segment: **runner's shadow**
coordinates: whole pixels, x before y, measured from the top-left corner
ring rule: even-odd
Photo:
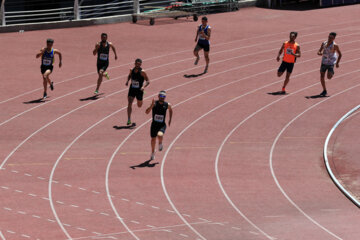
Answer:
[[[79,99],[79,101],[85,101],[94,100],[98,100],[99,98],[99,96],[103,95],[103,93],[99,93],[101,94],[97,94],[86,98]]]
[[[269,92],[266,94],[273,95],[288,95],[288,93],[282,91],[278,91],[276,92]]]
[[[159,162],[151,163],[149,163],[153,160],[148,160],[138,165],[130,166],[130,169],[131,167],[134,171],[136,167],[137,168],[141,168],[148,167],[152,168],[150,167],[155,167],[156,164],[159,164]]]
[[[135,128],[136,124],[137,123],[132,123],[131,125],[121,126],[116,126],[116,125],[112,127],[117,130],[126,129],[131,129]]]
[[[41,99],[38,99],[26,102],[23,102],[23,104],[29,104],[42,103],[46,102],[43,98],[39,98]]]
[[[306,99],[310,99],[323,98],[329,97],[331,96],[325,95],[326,96],[322,95],[318,94],[320,95],[306,96],[305,97]]]
[[[193,78],[201,76],[205,74],[205,72],[203,72],[199,74],[191,74],[189,75],[185,74],[184,77],[187,78]]]

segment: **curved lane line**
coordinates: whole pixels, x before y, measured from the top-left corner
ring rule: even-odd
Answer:
[[[284,131],[296,120],[304,114],[315,107],[322,103],[326,101],[331,98],[329,98],[321,101],[313,105],[298,115],[289,122],[284,127],[279,133],[275,139],[274,141],[271,149],[269,158],[269,162],[271,173],[276,184],[281,192],[290,203],[300,212],[307,218],[316,225],[335,238],[339,240],[342,240],[342,238],[336,235],[317,222],[308,215],[289,197],[281,186],[275,174],[273,167],[273,152],[277,143],[277,142]],[[332,98],[336,96],[351,90],[355,88],[360,86],[360,84],[358,84],[354,86],[332,95]],[[356,71],[353,72],[360,72],[360,70]],[[348,74],[343,74],[346,75]]]
[[[323,154],[326,167],[327,170],[331,178],[337,187],[342,191],[344,195],[348,198],[358,207],[360,207],[360,203],[356,198],[356,197],[352,195],[349,191],[347,191],[345,187],[341,184],[333,173],[330,165],[329,162],[327,154],[328,146],[331,137],[333,133],[340,124],[351,115],[360,108],[360,104],[347,113],[340,119],[338,121],[332,128],[327,137],[324,145]]]
[[[2,233],[0,229],[0,239],[2,240],[6,240],[6,239]]]

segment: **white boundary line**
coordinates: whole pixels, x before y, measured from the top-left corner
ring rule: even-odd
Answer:
[[[287,33],[292,30],[287,31],[263,35],[249,38],[241,39],[224,43],[218,44],[214,44],[211,46],[220,46],[237,42],[244,41],[248,41],[254,39],[262,38],[272,36],[276,36],[283,33]],[[34,92],[42,89],[44,88],[38,88],[33,90],[32,90],[0,102],[0,104],[2,104],[20,97]],[[181,51],[165,54],[159,56],[153,57],[146,59],[143,61],[147,61],[164,57],[177,54],[182,53],[189,51],[190,50],[181,50]],[[79,78],[87,76],[94,74],[96,74],[96,72],[89,72],[91,73],[87,73],[70,78],[59,82],[57,82],[57,85]],[[126,66],[133,64],[132,61],[131,63],[127,63],[112,67],[109,67],[109,70]],[[316,28],[322,28],[325,26],[317,26],[313,27],[310,27],[306,28],[298,29],[298,31],[303,30],[308,30]],[[348,22],[344,22],[336,24],[331,25],[336,26],[344,24],[356,23],[360,21],[350,21]],[[326,31],[322,32],[317,32],[317,33],[302,35],[305,36],[309,36],[320,33],[325,33]],[[92,85],[88,87],[92,87],[96,85]],[[282,40],[277,40],[280,41]]]
[[[0,236],[1,240],[6,240],[6,239],[2,233],[1,229],[0,232]]]
[[[326,101],[331,98],[329,98],[321,101],[311,106],[287,123],[277,136],[274,141],[270,151],[269,162],[271,173],[276,184],[281,192],[288,201],[301,213],[312,222],[319,227],[332,236],[337,239],[341,240],[343,239],[328,230],[313,219],[308,215],[294,202],[292,200],[286,193],[281,186],[276,177],[273,167],[273,153],[278,140],[284,131],[296,120],[304,114],[313,108],[322,103]],[[332,94],[332,98],[336,96],[346,92],[360,86],[360,84],[357,84],[357,85],[339,92],[333,95]],[[360,70],[356,71],[354,72],[360,72]]]
[[[360,202],[348,191],[347,191],[345,187],[341,184],[333,173],[331,167],[329,163],[327,151],[328,149],[328,145],[331,137],[333,133],[340,124],[352,114],[360,108],[360,105],[359,105],[352,109],[341,118],[336,123],[332,128],[327,137],[324,145],[323,154],[326,167],[327,170],[331,178],[335,184],[343,193],[348,198],[358,207],[360,207]]]
[[[57,215],[56,211],[52,202],[51,189],[51,184],[53,176],[53,175],[58,164],[63,156],[77,140],[94,127],[122,110],[126,109],[126,107],[124,107],[120,109],[107,116],[87,129],[83,132],[70,143],[57,160],[53,167],[50,177],[49,182],[49,195],[50,203],[54,216],[58,223],[58,224],[62,226],[62,224],[60,220]],[[107,195],[111,205],[115,214],[122,223],[126,225],[122,220],[120,216],[114,207],[109,190],[109,187],[107,182],[109,178],[106,178],[106,183],[105,183],[107,190]],[[237,82],[259,75],[272,71],[275,71],[272,69],[267,71],[249,76],[224,85],[222,86],[233,84],[231,83]],[[130,133],[127,139],[139,129],[147,123],[147,121]],[[169,89],[168,90],[174,89],[180,86],[182,86],[190,83],[192,82],[187,82],[187,83],[176,86]],[[107,170],[106,176],[108,177],[108,171],[109,171],[112,160],[110,160]],[[222,73],[217,73],[212,75],[208,75],[207,77],[213,76]],[[280,81],[270,84],[271,85],[282,81],[284,80],[280,80]],[[153,95],[146,98],[149,98],[155,96],[156,94]],[[196,79],[198,80],[193,80],[195,81],[193,82],[198,81],[202,79]],[[356,61],[354,60],[350,60],[352,61],[347,61],[349,62]],[[309,72],[317,71],[318,70],[313,70]],[[227,70],[223,72],[227,72],[230,70]],[[343,62],[343,64],[345,63],[347,62]],[[219,88],[218,86],[216,89]],[[126,228],[128,229],[127,225]],[[313,60],[317,58],[312,59]],[[113,156],[115,156],[114,153]],[[62,229],[64,229],[63,226]],[[310,61],[312,60],[307,60]],[[208,92],[210,91],[205,91]]]

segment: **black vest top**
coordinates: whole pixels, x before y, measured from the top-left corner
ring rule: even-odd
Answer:
[[[131,74],[131,86],[130,86],[131,88],[138,89],[142,88],[144,82],[144,78],[141,74],[142,70],[142,68],[139,68],[137,72],[135,72],[135,68],[133,68]]]
[[[153,123],[165,123],[166,113],[168,108],[168,104],[169,103],[165,102],[162,104],[159,103],[159,101],[156,101],[154,107],[153,106],[152,111]]]
[[[109,61],[109,54],[110,46],[108,42],[106,42],[105,48],[102,43],[103,42],[100,42],[100,46],[98,50],[98,61]]]

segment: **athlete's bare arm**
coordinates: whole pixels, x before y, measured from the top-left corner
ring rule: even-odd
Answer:
[[[115,55],[115,59],[116,61],[118,57],[117,56],[116,50],[113,44],[110,42],[109,45],[113,51]]]
[[[170,127],[171,123],[173,114],[173,111],[170,103],[168,103],[169,116],[169,120],[168,124]]]
[[[100,43],[96,43],[95,48],[93,51],[93,52],[94,57],[97,53],[100,46]]]
[[[40,49],[40,51],[37,55],[36,53],[36,58],[37,58],[41,57],[44,53],[45,52],[45,48]]]
[[[276,59],[278,61],[280,61],[280,56],[282,53],[283,52],[285,43],[283,43],[279,51],[278,55]]]
[[[145,71],[141,71],[141,74],[144,79],[146,82],[146,83],[143,87],[142,85],[141,91],[145,91],[144,90],[150,83],[149,79]]]
[[[57,54],[59,57],[59,66],[61,69],[62,63],[62,55],[60,51],[56,49],[54,49],[54,54]]]
[[[295,54],[293,54],[294,56],[298,58],[302,56],[301,55],[300,46],[298,46]]]
[[[128,82],[130,81],[131,77],[132,69],[130,69],[129,75],[128,75],[126,83],[126,86],[128,86]]]
[[[320,48],[317,54],[320,56],[322,56],[324,47],[324,43],[322,43]]]
[[[339,67],[339,63],[342,56],[342,54],[340,50],[338,45],[336,43],[334,46],[335,51],[338,53],[338,58],[336,64],[337,69]]]
[[[153,108],[155,104],[155,100],[153,99],[152,98],[152,102],[150,106],[146,109],[145,113],[148,114],[149,114],[152,109]]]
[[[197,42],[198,38],[198,33],[199,35],[198,29],[197,27],[196,33],[195,42]]]
[[[211,28],[208,28],[207,33],[208,31],[207,36],[203,31],[202,34],[203,32],[203,36],[206,40],[210,40],[211,32]]]

